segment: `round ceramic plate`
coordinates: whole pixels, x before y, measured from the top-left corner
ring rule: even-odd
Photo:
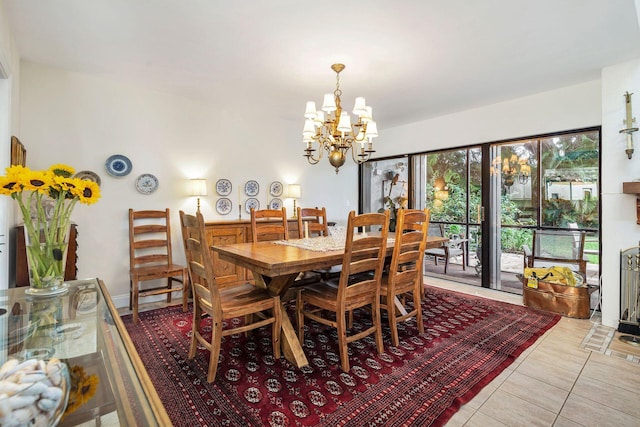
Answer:
[[[230,194],[232,190],[232,186],[231,182],[227,179],[219,179],[216,183],[216,192],[221,196],[226,196]]]
[[[256,196],[259,192],[259,186],[258,182],[254,180],[251,180],[246,182],[245,187],[245,193],[246,195],[251,197]]]
[[[97,183],[99,187],[101,184],[101,180],[99,176],[95,173],[91,171],[80,171],[74,175],[75,178],[79,178],[85,180],[92,181],[96,183]]]
[[[156,191],[159,184],[158,180],[154,175],[150,174],[141,174],[136,180],[135,184],[136,188],[140,193],[145,194],[150,194]]]
[[[245,209],[247,213],[250,213],[252,207],[255,211],[259,209],[260,205],[259,201],[255,198],[249,198],[245,203]]]
[[[277,198],[273,198],[270,202],[269,204],[269,208],[273,210],[278,210],[282,209],[283,203],[281,199]]]
[[[132,169],[132,163],[126,156],[117,154],[109,157],[105,163],[105,167],[107,171],[111,176],[120,177],[128,175]]]
[[[275,181],[271,183],[269,191],[270,191],[270,195],[274,197],[279,197],[282,195],[283,191],[283,186],[281,182]]]
[[[222,215],[226,215],[230,213],[232,209],[232,203],[230,199],[226,198],[219,198],[216,204],[216,210],[218,214]]]

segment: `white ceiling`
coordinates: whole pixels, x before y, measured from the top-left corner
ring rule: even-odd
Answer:
[[[341,75],[344,107],[351,110],[355,96],[365,96],[380,129],[513,98],[598,79],[603,67],[640,57],[640,34],[634,0],[327,0],[321,2],[304,0],[3,0],[4,6],[22,59],[69,70],[127,80],[161,90],[221,104],[226,108],[251,111],[255,108],[270,116],[301,121],[306,100],[322,101],[322,94],[334,91],[335,75],[329,66],[336,61],[347,64]]]

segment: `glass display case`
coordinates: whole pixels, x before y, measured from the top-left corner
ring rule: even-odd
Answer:
[[[92,420],[97,425],[133,425],[166,426],[171,423],[102,281],[98,279],[68,281],[71,289],[64,295],[47,298],[26,296],[23,288],[16,288],[0,291],[0,321],[1,365],[11,358],[25,359],[59,359],[68,365],[70,376],[70,391],[65,413],[58,426],[76,426]]]

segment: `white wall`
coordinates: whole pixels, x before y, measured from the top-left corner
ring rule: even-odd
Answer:
[[[599,125],[601,121],[600,98],[600,80],[520,98],[506,102],[486,106],[394,128],[382,130],[376,149],[379,156],[416,152],[490,142],[539,134]]]
[[[55,163],[65,163],[77,169],[95,171],[102,179],[102,199],[94,206],[78,205],[71,218],[78,223],[79,238],[78,261],[79,277],[99,277],[105,281],[117,305],[128,305],[128,209],[156,209],[171,208],[175,262],[185,262],[179,233],[178,210],[195,211],[196,199],[187,196],[187,179],[199,177],[207,178],[209,195],[201,200],[205,221],[237,219],[238,185],[250,179],[257,180],[261,186],[258,198],[263,206],[267,204],[268,185],[276,180],[286,183],[299,183],[303,191],[298,206],[326,206],[330,220],[345,222],[349,210],[357,208],[357,166],[347,163],[337,176],[326,160],[311,167],[302,156],[301,132],[303,119],[295,123],[279,121],[268,113],[268,102],[254,101],[263,111],[236,110],[229,105],[213,106],[103,78],[58,70],[28,62],[22,62],[21,139],[28,149],[28,167],[41,170]],[[226,217],[215,214],[215,181],[227,177],[234,186],[231,198],[234,205],[233,212]],[[133,172],[126,177],[114,178],[107,174],[104,163],[111,154],[124,154],[133,162]],[[150,196],[137,193],[134,185],[136,177],[143,173],[153,173],[159,180],[159,189]],[[288,210],[293,206],[291,200],[284,200]]]
[[[618,131],[626,127],[623,121],[625,117],[625,92],[634,93],[632,97],[633,116],[640,122],[640,60],[637,60],[602,69],[602,165],[602,253],[603,321],[605,325],[617,326],[620,315],[619,311],[620,291],[619,261],[620,251],[640,244],[640,225],[636,225],[636,197],[622,193],[622,182],[640,180],[640,135],[634,133],[635,143],[635,153],[630,161],[625,152],[627,138]]]
[[[0,4],[0,168],[2,172],[10,163],[10,146],[11,136],[16,134],[19,118],[18,112],[19,100],[20,65],[18,49],[15,45],[1,1]],[[9,243],[11,239],[12,229],[11,225],[15,223],[15,211],[10,199],[6,197],[0,197],[0,242],[5,244],[0,246],[0,289],[5,289],[9,284],[10,271],[13,264],[13,259],[9,250]]]

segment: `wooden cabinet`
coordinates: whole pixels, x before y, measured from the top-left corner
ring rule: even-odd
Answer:
[[[251,231],[251,224],[250,220],[236,220],[234,221],[224,221],[208,222],[205,224],[207,235],[207,240],[209,245],[220,245],[251,242],[253,239]],[[214,267],[214,271],[217,281],[220,286],[225,286],[242,283],[254,280],[251,272],[232,263],[220,260],[218,254],[212,251]],[[298,227],[296,219],[288,219],[289,235],[291,239],[298,238]]]
[[[28,267],[26,253],[24,233],[24,226],[18,226],[15,233],[16,243],[16,287],[29,286],[29,282]],[[77,279],[77,224],[71,224],[71,228],[69,234],[69,243],[67,255],[64,280],[73,280]]]

